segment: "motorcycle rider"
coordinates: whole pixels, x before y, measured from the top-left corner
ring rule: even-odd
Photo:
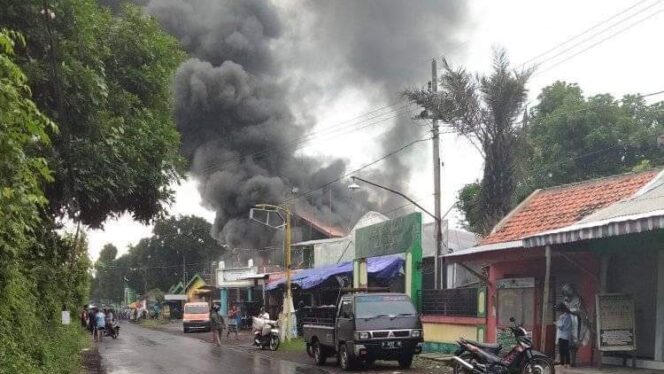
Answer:
[[[270,316],[269,315],[266,311],[264,307],[261,307],[258,314],[257,318],[263,320],[264,324],[265,323],[270,320]],[[260,338],[263,334],[263,332],[261,328],[256,328],[255,330],[254,328],[255,343],[256,345],[260,345]]]

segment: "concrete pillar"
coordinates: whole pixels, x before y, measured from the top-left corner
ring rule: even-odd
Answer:
[[[220,288],[220,311],[221,315],[225,315],[224,316],[228,314],[228,289],[224,288]]]
[[[364,258],[354,260],[353,265],[353,287],[355,288],[368,287],[368,277],[367,260],[368,259]]]
[[[655,338],[655,348],[654,357],[656,361],[664,361],[664,251],[659,250],[657,260],[658,261],[657,278],[656,301],[656,315]]]
[[[253,297],[252,295],[253,289],[252,287],[248,287],[247,290],[247,300],[248,302],[252,302],[253,301]]]

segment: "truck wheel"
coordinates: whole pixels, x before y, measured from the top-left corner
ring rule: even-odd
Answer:
[[[311,343],[307,343],[306,346],[306,350],[309,357],[314,358],[313,345]]]
[[[341,344],[339,350],[339,363],[341,367],[344,371],[349,371],[354,369],[355,364],[354,360],[351,356],[347,349],[346,344]]]
[[[321,366],[325,364],[327,358],[324,352],[323,353],[323,349],[318,341],[317,341],[313,343],[313,347],[312,348],[314,361],[317,366]]]
[[[412,364],[413,360],[413,354],[407,354],[405,355],[400,357],[398,361],[399,365],[400,368],[405,369],[410,368]]]

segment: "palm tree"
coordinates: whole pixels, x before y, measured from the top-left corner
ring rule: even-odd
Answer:
[[[409,90],[404,93],[407,98],[425,109],[424,117],[440,119],[462,135],[466,136],[484,157],[484,173],[476,199],[476,217],[465,217],[469,222],[472,218],[474,222],[473,228],[480,233],[487,233],[503,217],[511,210],[513,196],[516,184],[514,161],[514,154],[519,138],[519,124],[516,120],[522,112],[527,98],[526,84],[533,71],[531,68],[519,70],[511,68],[505,50],[499,49],[494,52],[493,69],[489,75],[470,74],[463,68],[453,68],[447,61],[443,59],[443,73],[440,79],[440,91],[435,93],[428,90]]]

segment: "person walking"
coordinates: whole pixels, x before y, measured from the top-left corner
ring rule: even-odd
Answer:
[[[217,346],[221,346],[221,337],[223,330],[223,322],[219,313],[219,306],[215,304],[211,309],[210,314],[210,319],[211,329],[213,337],[213,343],[217,345]]]
[[[105,331],[106,323],[105,318],[105,314],[100,310],[96,310],[95,317],[95,324],[94,333],[95,341],[100,342],[100,344],[103,340],[103,336]]]
[[[238,330],[240,323],[241,316],[240,311],[237,307],[237,305],[233,304],[228,314],[229,322],[227,332],[227,339],[230,335],[232,331],[235,335],[236,340],[238,340]]]
[[[572,321],[570,312],[568,308],[564,303],[561,303],[556,306],[555,310],[561,313],[556,323],[557,330],[556,339],[557,340],[560,359],[560,364],[567,368],[570,366],[570,343],[572,335]]]

